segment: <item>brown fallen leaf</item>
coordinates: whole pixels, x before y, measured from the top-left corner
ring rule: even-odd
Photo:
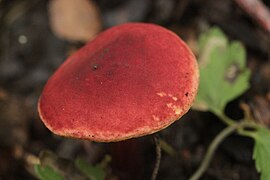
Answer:
[[[99,9],[93,1],[89,0],[50,0],[48,8],[50,24],[52,30],[57,37],[71,41],[80,41],[85,42],[91,40],[101,29],[101,23]]]
[[[256,95],[252,100],[250,103],[250,106],[254,117],[256,121],[265,125],[269,127],[270,127],[270,100],[263,96]]]

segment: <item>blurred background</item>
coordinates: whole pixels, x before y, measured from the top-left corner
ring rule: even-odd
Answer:
[[[158,24],[172,30],[182,38],[190,47],[196,55],[198,50],[197,40],[200,33],[215,25],[222,29],[231,40],[240,40],[247,49],[247,65],[252,72],[250,81],[251,87],[245,94],[227,105],[226,112],[232,119],[239,119],[244,115],[239,106],[239,102],[244,101],[251,107],[255,118],[262,123],[270,125],[270,24],[268,14],[259,15],[252,13],[249,6],[245,6],[250,0],[126,0],[4,0],[0,0],[0,180],[19,179],[37,179],[32,166],[38,161],[38,154],[44,150],[49,150],[64,158],[72,159],[80,157],[93,164],[100,162],[106,154],[111,154],[108,144],[74,140],[55,136],[45,128],[37,113],[37,102],[43,87],[48,79],[64,60],[87,42],[92,40],[98,33],[110,27],[127,22],[145,22]],[[177,152],[177,159],[163,152],[158,179],[187,179],[197,168],[210,142],[214,137],[224,126],[213,114],[199,112],[191,110],[188,114],[165,130],[159,133],[163,140],[171,146]],[[253,140],[238,136],[232,136],[225,140],[216,153],[203,179],[221,179],[236,180],[240,179],[251,180],[259,179],[252,157]],[[136,172],[141,179],[150,179],[155,159],[155,147],[152,140],[146,137],[139,139],[143,144],[138,156],[142,162]],[[109,162],[105,170],[107,179],[128,179],[133,172],[128,170],[114,167],[114,163]],[[269,10],[270,2],[265,0],[263,7]],[[256,12],[265,12],[261,8]]]

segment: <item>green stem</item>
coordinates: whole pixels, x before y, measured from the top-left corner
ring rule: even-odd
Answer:
[[[257,124],[251,121],[245,120],[242,121],[242,126],[237,129],[237,133],[240,135],[249,137],[254,138],[254,130],[260,129],[258,128],[263,128],[263,126],[259,124]],[[252,128],[253,130],[245,130],[245,128]]]
[[[238,128],[237,133],[242,136],[251,137],[251,138],[254,137],[254,132],[247,131],[242,128],[240,129],[239,130]]]
[[[252,128],[256,129],[261,128],[261,125],[259,125],[250,121],[243,120],[239,122],[235,122],[224,115],[223,114],[221,119],[225,118],[224,117],[228,120],[231,120],[229,121],[225,121],[230,125],[220,132],[211,143],[202,162],[200,166],[190,179],[191,180],[195,180],[199,179],[206,170],[208,167],[212,158],[214,153],[221,142],[227,137],[235,131],[237,131],[237,133],[244,136],[253,137],[254,135],[254,133],[253,132],[249,130],[245,130],[244,128]],[[233,121],[233,123],[230,122]]]
[[[219,117],[221,121],[223,121],[226,125],[231,126],[237,123],[233,120],[229,118],[223,113],[215,112],[215,114]]]
[[[197,170],[192,176],[190,179],[191,180],[197,180],[201,177],[208,167],[212,158],[214,154],[214,153],[221,142],[227,137],[235,131],[239,126],[239,124],[235,124],[227,127],[219,133],[211,143],[202,162],[200,166]]]
[[[250,118],[246,118],[242,120],[239,122],[237,122],[233,120],[228,117],[223,113],[218,112],[213,110],[214,114],[216,114],[222,122],[224,122],[226,125],[231,126],[237,124],[241,124],[242,128],[244,127],[248,128],[252,128],[257,129],[262,127],[262,125],[258,124],[257,124],[249,119]],[[238,132],[240,131],[237,132],[242,135],[242,134]]]

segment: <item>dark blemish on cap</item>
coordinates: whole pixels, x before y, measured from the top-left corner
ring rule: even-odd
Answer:
[[[186,72],[184,76],[186,79],[189,75],[188,71],[187,74]]]
[[[189,93],[187,92],[186,91],[185,96],[188,97]]]
[[[97,64],[93,64],[91,67],[92,70],[94,71],[98,69],[99,67],[99,65]]]

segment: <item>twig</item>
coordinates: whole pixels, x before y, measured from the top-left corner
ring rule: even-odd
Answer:
[[[158,172],[160,164],[161,156],[161,147],[159,139],[160,138],[156,135],[155,134],[153,138],[155,143],[156,149],[156,160],[153,172],[152,173],[151,180],[156,180],[156,179]]]
[[[268,8],[259,0],[235,0],[236,3],[248,14],[259,23],[261,27],[265,30],[270,33],[270,13]]]

